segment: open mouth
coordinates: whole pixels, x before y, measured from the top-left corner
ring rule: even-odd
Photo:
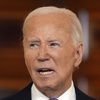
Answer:
[[[38,69],[39,74],[44,75],[49,75],[55,72],[54,71],[54,70],[47,68],[40,68],[42,69]]]

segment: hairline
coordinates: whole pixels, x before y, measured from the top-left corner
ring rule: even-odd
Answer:
[[[82,28],[80,22],[75,13],[74,13],[68,9],[64,8],[59,8],[51,6],[48,7],[41,7],[34,10],[30,13],[29,14],[26,18],[23,25],[23,34],[24,32],[24,27],[29,19],[30,19],[34,16],[37,15],[41,15],[54,14],[58,13],[56,14],[60,13],[58,14],[63,13],[68,16],[69,16],[71,23],[72,30],[71,28],[72,33],[71,31],[72,39],[73,43],[76,48],[78,45],[78,44],[83,43],[82,38]]]

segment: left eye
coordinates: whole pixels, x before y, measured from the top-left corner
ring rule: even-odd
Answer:
[[[50,45],[48,46],[53,47],[59,47],[61,45],[57,43],[50,43]]]

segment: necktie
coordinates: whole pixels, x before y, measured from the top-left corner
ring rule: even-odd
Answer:
[[[56,98],[51,98],[48,100],[59,100]]]

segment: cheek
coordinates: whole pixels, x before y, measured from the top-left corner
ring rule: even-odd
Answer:
[[[25,53],[25,63],[28,70],[30,73],[31,67],[31,59],[29,55],[27,56]]]
[[[34,74],[34,66],[33,68],[34,64],[34,57],[31,53],[27,52],[26,51],[24,55],[25,59],[25,63],[29,73],[32,78],[34,77],[32,76],[36,76],[32,74]]]
[[[59,67],[57,68],[58,70],[60,80],[61,78],[65,80],[69,80],[67,79],[71,78],[74,68],[74,63],[73,65],[74,61],[72,57],[70,60],[69,56],[64,56],[62,57],[61,55],[61,60],[60,58],[58,63]],[[62,79],[62,81],[63,81],[63,80]]]
[[[27,50],[25,51],[24,52],[25,63],[28,69],[32,69],[30,68],[32,67],[34,62],[35,56],[36,55],[32,54],[33,53],[28,50]]]
[[[70,71],[74,69],[75,55],[73,50],[70,49],[68,50],[61,51],[63,52],[59,54],[62,54],[58,57],[57,57],[59,61],[58,62],[60,66],[61,70],[69,71],[70,69]]]
[[[35,60],[34,59],[36,58],[36,54],[38,53],[31,51],[33,50],[27,48],[25,49],[24,50],[24,55],[25,61],[32,63],[30,62]]]

